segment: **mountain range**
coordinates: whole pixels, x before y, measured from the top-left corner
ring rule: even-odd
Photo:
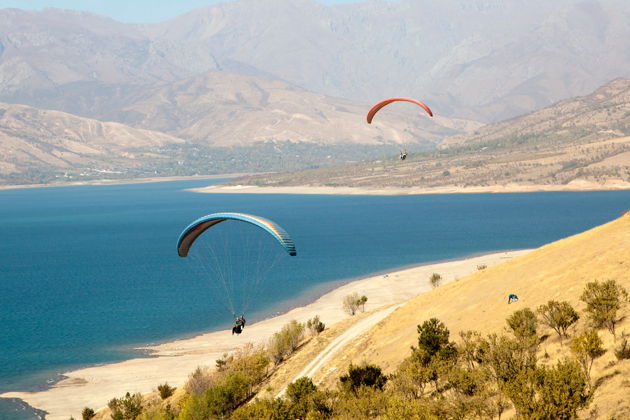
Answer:
[[[370,103],[388,96],[411,96],[431,103],[439,115],[489,122],[494,122],[535,110],[564,98],[584,94],[617,77],[630,77],[630,24],[630,3],[623,0],[568,0],[519,2],[514,0],[446,0],[439,2],[404,0],[396,2],[374,0],[326,7],[313,0],[236,0],[198,9],[160,24],[141,25],[125,24],[84,12],[48,8],[40,12],[11,9],[0,10],[0,101],[64,111],[96,119],[105,114],[104,109],[118,108],[122,97],[157,83],[178,81],[209,71],[245,74],[281,80],[319,94]]]
[[[128,24],[90,13],[58,9],[35,11],[0,8],[0,183],[45,183],[61,179],[187,175],[214,173],[282,171],[324,167],[395,154],[404,149],[417,151],[502,138],[504,130],[512,134],[514,118],[560,100],[586,93],[615,78],[630,77],[630,25],[630,3],[622,0],[570,0],[518,2],[513,0],[447,0],[437,3],[420,0],[373,0],[327,7],[313,0],[234,0],[198,9],[159,24]],[[390,96],[409,96],[428,102],[437,117],[429,119],[408,104],[386,107],[370,126],[364,122],[366,112],[375,101]],[[622,134],[626,130],[611,118],[603,118],[600,129]],[[538,112],[518,123],[534,137]],[[480,126],[509,118],[504,124]]]

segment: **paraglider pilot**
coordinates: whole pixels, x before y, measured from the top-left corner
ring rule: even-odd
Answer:
[[[517,295],[513,294],[509,294],[508,299],[508,304],[512,303],[513,302],[517,302],[518,300],[518,299]]]
[[[235,322],[233,327],[232,330],[232,335],[241,333],[245,326],[246,321],[243,314],[239,315],[241,316],[235,318]]]

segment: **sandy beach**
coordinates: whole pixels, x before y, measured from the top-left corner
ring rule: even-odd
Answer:
[[[129,179],[109,179],[82,181],[65,182],[42,184],[27,184],[5,185],[0,185],[0,190],[32,188],[63,187],[69,186],[88,185],[100,186],[101,185],[116,185],[135,184],[159,182],[164,182],[184,180],[195,180],[231,178],[235,178],[252,174],[248,173],[235,173],[231,174],[204,175],[192,176],[155,177]]]
[[[432,273],[440,273],[444,284],[476,271],[479,265],[491,266],[528,252],[530,250],[507,251],[457,260],[424,265],[353,281],[327,293],[308,305],[294,309],[284,314],[249,325],[241,336],[232,336],[230,331],[211,332],[193,338],[169,342],[149,348],[154,357],[133,359],[117,363],[91,367],[63,373],[66,378],[44,392],[11,392],[0,395],[4,398],[21,398],[34,407],[48,412],[46,418],[52,420],[73,418],[80,418],[82,409],[87,406],[96,409],[104,407],[110,399],[121,396],[128,392],[148,393],[156,389],[157,385],[167,382],[173,386],[180,386],[185,383],[189,374],[199,366],[214,366],[215,360],[224,353],[232,351],[247,343],[265,344],[273,333],[281,329],[284,324],[293,319],[303,322],[318,314],[328,326],[350,318],[342,309],[341,299],[350,293],[357,292],[368,297],[366,311],[398,304],[405,302],[417,295],[430,289],[428,279]]]
[[[228,193],[273,194],[317,194],[326,195],[330,194],[349,195],[406,195],[472,193],[507,193],[553,191],[582,191],[625,190],[630,189],[630,183],[621,181],[606,182],[602,184],[586,181],[576,180],[564,185],[534,185],[512,184],[485,186],[472,186],[468,187],[458,186],[449,186],[430,188],[413,187],[407,188],[398,188],[394,187],[382,188],[315,186],[272,186],[236,185],[215,185],[188,190],[201,193],[219,193],[224,194]]]

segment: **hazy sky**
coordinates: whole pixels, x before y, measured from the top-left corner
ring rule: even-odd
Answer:
[[[0,8],[40,9],[50,7],[89,11],[99,14],[109,16],[117,20],[124,22],[143,23],[164,21],[186,12],[192,9],[231,0],[0,0]],[[358,2],[362,0],[316,0],[320,3],[331,4]]]

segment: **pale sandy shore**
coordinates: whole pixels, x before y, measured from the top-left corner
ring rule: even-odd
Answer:
[[[108,179],[83,181],[59,182],[44,184],[29,184],[7,185],[0,185],[0,190],[32,188],[64,187],[68,186],[87,185],[114,185],[135,184],[146,183],[163,182],[183,180],[210,179],[233,178],[249,175],[248,173],[236,173],[232,174],[203,175],[193,176],[154,177],[130,179]]]
[[[454,186],[449,186],[430,188],[411,187],[407,188],[398,187],[378,188],[352,187],[342,186],[338,187],[320,186],[272,186],[234,185],[214,185],[206,187],[192,189],[188,190],[203,193],[232,193],[271,194],[319,194],[326,195],[330,194],[349,195],[410,195],[433,194],[476,193],[502,193],[525,192],[554,191],[587,191],[610,190],[625,190],[630,189],[630,183],[622,181],[612,181],[601,184],[587,181],[576,180],[564,185],[533,185],[511,184],[488,186],[472,186],[468,187]]]
[[[157,385],[167,382],[173,386],[180,386],[185,383],[189,374],[199,366],[214,366],[216,359],[226,352],[230,352],[247,343],[266,344],[273,333],[279,330],[289,321],[294,319],[302,323],[318,314],[326,325],[332,325],[350,317],[342,309],[341,303],[344,296],[354,292],[367,296],[366,310],[402,303],[430,288],[428,280],[432,273],[439,273],[443,278],[444,284],[476,271],[479,265],[490,266],[529,252],[529,249],[517,251],[501,252],[458,260],[424,265],[353,281],[327,293],[312,303],[292,310],[287,313],[249,325],[240,336],[232,336],[230,331],[212,332],[195,337],[162,344],[151,348],[155,357],[133,359],[117,363],[91,367],[64,373],[67,378],[46,391],[36,392],[11,392],[0,395],[4,398],[21,398],[32,406],[47,412],[46,418],[52,420],[73,418],[81,418],[81,411],[85,406],[97,409],[105,406],[110,399],[121,396],[128,392],[148,393],[156,389]]]

